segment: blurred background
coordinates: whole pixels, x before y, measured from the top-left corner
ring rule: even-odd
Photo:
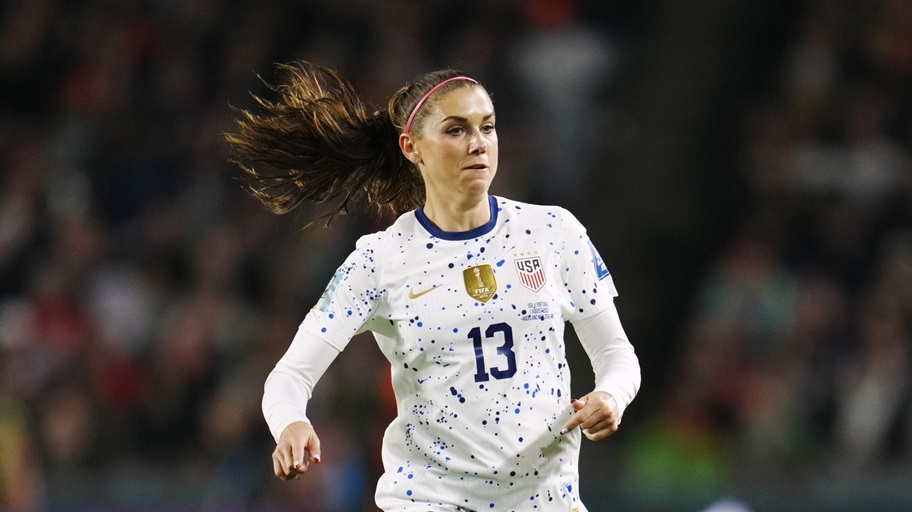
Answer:
[[[620,315],[642,362],[643,384],[617,436],[583,446],[581,493],[591,511],[661,511],[912,510],[912,161],[912,3],[907,0],[571,1],[544,0],[312,1],[232,0],[5,0],[0,8],[0,510],[297,510],[329,512],[371,511],[382,430],[394,412],[386,364],[369,334],[354,341],[321,381],[309,409],[322,438],[324,462],[305,478],[288,484],[272,477],[272,442],[259,408],[263,381],[357,237],[392,221],[364,207],[323,228],[300,229],[317,211],[274,217],[240,189],[221,135],[232,127],[232,107],[251,107],[249,93],[270,94],[256,76],[275,82],[275,63],[303,59],[338,69],[374,106],[422,71],[447,67],[463,69],[494,93],[502,161],[494,192],[514,199],[567,206],[582,220],[615,277]],[[593,379],[581,347],[569,343],[575,393],[586,393]]]

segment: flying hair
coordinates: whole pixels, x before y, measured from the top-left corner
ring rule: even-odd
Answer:
[[[455,70],[429,72],[390,96],[386,109],[368,109],[349,81],[332,69],[301,61],[276,66],[283,79],[279,85],[272,85],[261,79],[276,100],[251,93],[257,111],[234,108],[236,115],[234,130],[224,135],[229,147],[229,160],[239,166],[242,186],[274,214],[287,214],[305,203],[329,205],[328,212],[319,216],[328,223],[338,215],[347,213],[353,201],[363,202],[397,215],[418,207],[424,202],[424,184],[418,168],[405,157],[398,145],[399,134],[411,130],[418,133],[426,112],[418,113],[436,90],[460,78],[477,83]]]

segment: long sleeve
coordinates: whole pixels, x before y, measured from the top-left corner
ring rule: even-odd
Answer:
[[[615,398],[621,415],[637,394],[641,381],[640,366],[632,345],[623,329],[615,306],[613,302],[606,309],[592,316],[573,324],[580,341],[591,361],[595,376],[595,390],[608,392]]]
[[[376,236],[368,235],[358,241],[356,248],[334,274],[317,304],[307,313],[286,353],[279,361],[266,380],[262,405],[265,418],[276,441],[288,425],[297,421],[309,421],[306,415],[306,406],[312,395],[313,388],[332,362],[347,345],[355,334],[362,330],[376,309],[380,294],[376,289],[376,277],[373,255]]]
[[[274,438],[277,442],[283,430],[290,424],[297,421],[309,421],[306,415],[306,405],[311,397],[314,386],[340,352],[326,341],[300,327],[289,348],[266,379],[262,404],[263,414]]]

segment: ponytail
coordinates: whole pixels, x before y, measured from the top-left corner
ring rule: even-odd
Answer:
[[[238,165],[242,171],[240,178],[247,190],[271,211],[278,214],[288,213],[304,202],[318,204],[331,203],[330,211],[322,216],[328,224],[336,215],[347,213],[351,200],[364,200],[396,215],[420,206],[424,197],[423,182],[417,169],[402,153],[398,146],[399,130],[390,118],[390,109],[369,113],[349,82],[330,69],[303,62],[278,66],[287,77],[287,83],[279,86],[266,85],[280,97],[274,102],[252,95],[262,114],[237,109],[235,132],[224,134],[231,151],[230,160]]]

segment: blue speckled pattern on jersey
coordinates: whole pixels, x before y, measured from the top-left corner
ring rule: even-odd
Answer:
[[[465,239],[424,227],[414,212],[402,216],[387,230],[360,238],[355,250],[338,270],[317,307],[309,313],[302,326],[342,350],[355,333],[371,330],[390,364],[399,414],[386,431],[383,444],[384,473],[377,488],[377,504],[385,510],[433,510],[444,504],[470,510],[585,511],[578,494],[579,430],[561,437],[557,432],[573,412],[569,402],[570,378],[563,337],[565,322],[590,317],[608,306],[617,293],[581,224],[561,207],[531,205],[493,197],[494,221]],[[497,291],[483,302],[473,297],[471,287],[492,285],[473,281],[491,274]],[[538,264],[543,268],[533,286],[523,285],[521,272],[538,272]],[[473,270],[487,266],[493,273]]]

